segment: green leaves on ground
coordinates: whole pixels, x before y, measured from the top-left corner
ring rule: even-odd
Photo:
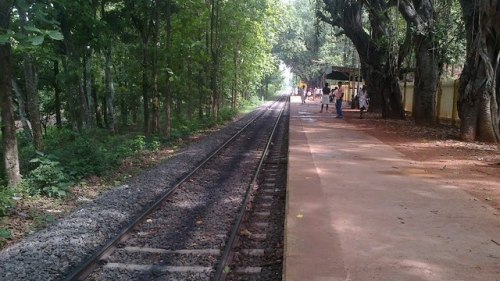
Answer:
[[[6,240],[10,239],[12,236],[11,231],[8,229],[4,228],[0,228],[0,247],[2,247],[6,242]]]
[[[13,193],[12,190],[4,187],[0,186],[0,217],[5,216],[7,213],[8,209],[12,207],[13,203],[12,201],[12,197]]]
[[[40,154],[40,156],[31,160],[30,163],[36,163],[38,166],[28,174],[27,178],[21,183],[21,188],[26,191],[31,195],[46,195],[50,197],[64,197],[69,189],[72,183],[70,176],[65,173],[59,162],[53,157]]]

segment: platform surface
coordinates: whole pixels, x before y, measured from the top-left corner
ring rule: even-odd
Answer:
[[[285,234],[285,263],[283,275],[285,281],[362,281],[369,280],[392,281],[421,280],[444,281],[500,280],[500,246],[494,243],[500,241],[500,216],[491,208],[486,207],[466,193],[438,179],[430,179],[419,175],[411,161],[389,146],[357,129],[342,119],[336,119],[333,113],[319,113],[320,103],[309,101],[302,105],[299,99],[292,99],[291,105],[287,204]]]

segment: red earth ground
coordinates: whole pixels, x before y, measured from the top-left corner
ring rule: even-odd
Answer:
[[[419,176],[438,179],[457,187],[472,195],[477,200],[482,202],[484,207],[488,205],[494,208],[496,215],[500,216],[500,145],[476,142],[472,143],[464,142],[459,140],[459,127],[440,125],[429,127],[416,126],[414,122],[410,120],[386,120],[375,114],[365,114],[364,119],[359,119],[359,110],[345,110],[346,122],[353,124],[368,134],[391,146],[415,162],[418,168]]]

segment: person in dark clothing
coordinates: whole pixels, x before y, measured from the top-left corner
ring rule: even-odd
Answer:
[[[324,112],[323,111],[324,106],[326,103],[326,111],[328,111],[328,107],[330,102],[330,95],[331,89],[330,91],[329,84],[327,83],[325,83],[325,85],[322,90],[322,101],[320,113]]]
[[[343,118],[342,103],[344,95],[344,90],[342,87],[342,82],[339,81],[338,84],[338,88],[334,93],[336,100],[336,108],[337,114],[336,118]]]

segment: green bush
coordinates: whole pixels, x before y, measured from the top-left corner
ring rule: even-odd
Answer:
[[[161,141],[157,139],[151,139],[147,144],[147,149],[153,151],[158,151],[161,147]]]
[[[64,197],[72,184],[71,178],[66,174],[58,161],[51,157],[43,155],[40,156],[31,160],[30,162],[39,164],[36,168],[30,172],[26,178],[21,182],[21,188],[31,195],[46,195],[50,197]]]
[[[82,178],[91,175],[101,175],[111,168],[118,162],[120,157],[113,154],[113,149],[116,149],[114,141],[113,143],[107,146],[105,145],[106,141],[101,141],[98,136],[94,138],[88,134],[81,134],[80,136],[72,141],[62,144],[58,147],[47,149],[60,160],[61,165],[73,176],[77,178]]]
[[[18,133],[17,135],[18,139],[18,145],[20,165],[20,171],[23,175],[36,168],[36,164],[30,162],[30,160],[36,157],[37,157],[37,153],[32,142],[32,140],[27,137],[26,134],[22,133]]]
[[[0,228],[0,247],[3,247],[7,241],[6,240],[10,239],[12,237],[11,232],[9,229],[4,228]]]
[[[5,216],[7,213],[8,209],[12,207],[13,203],[12,199],[13,193],[11,189],[6,188],[2,186],[0,186],[0,217]]]
[[[230,108],[223,108],[220,112],[220,119],[221,123],[223,123],[232,119],[236,114],[237,113]]]
[[[134,151],[134,152],[138,152],[143,150],[145,149],[147,145],[145,136],[141,135],[138,135],[133,139],[131,145],[132,143],[132,147]]]

